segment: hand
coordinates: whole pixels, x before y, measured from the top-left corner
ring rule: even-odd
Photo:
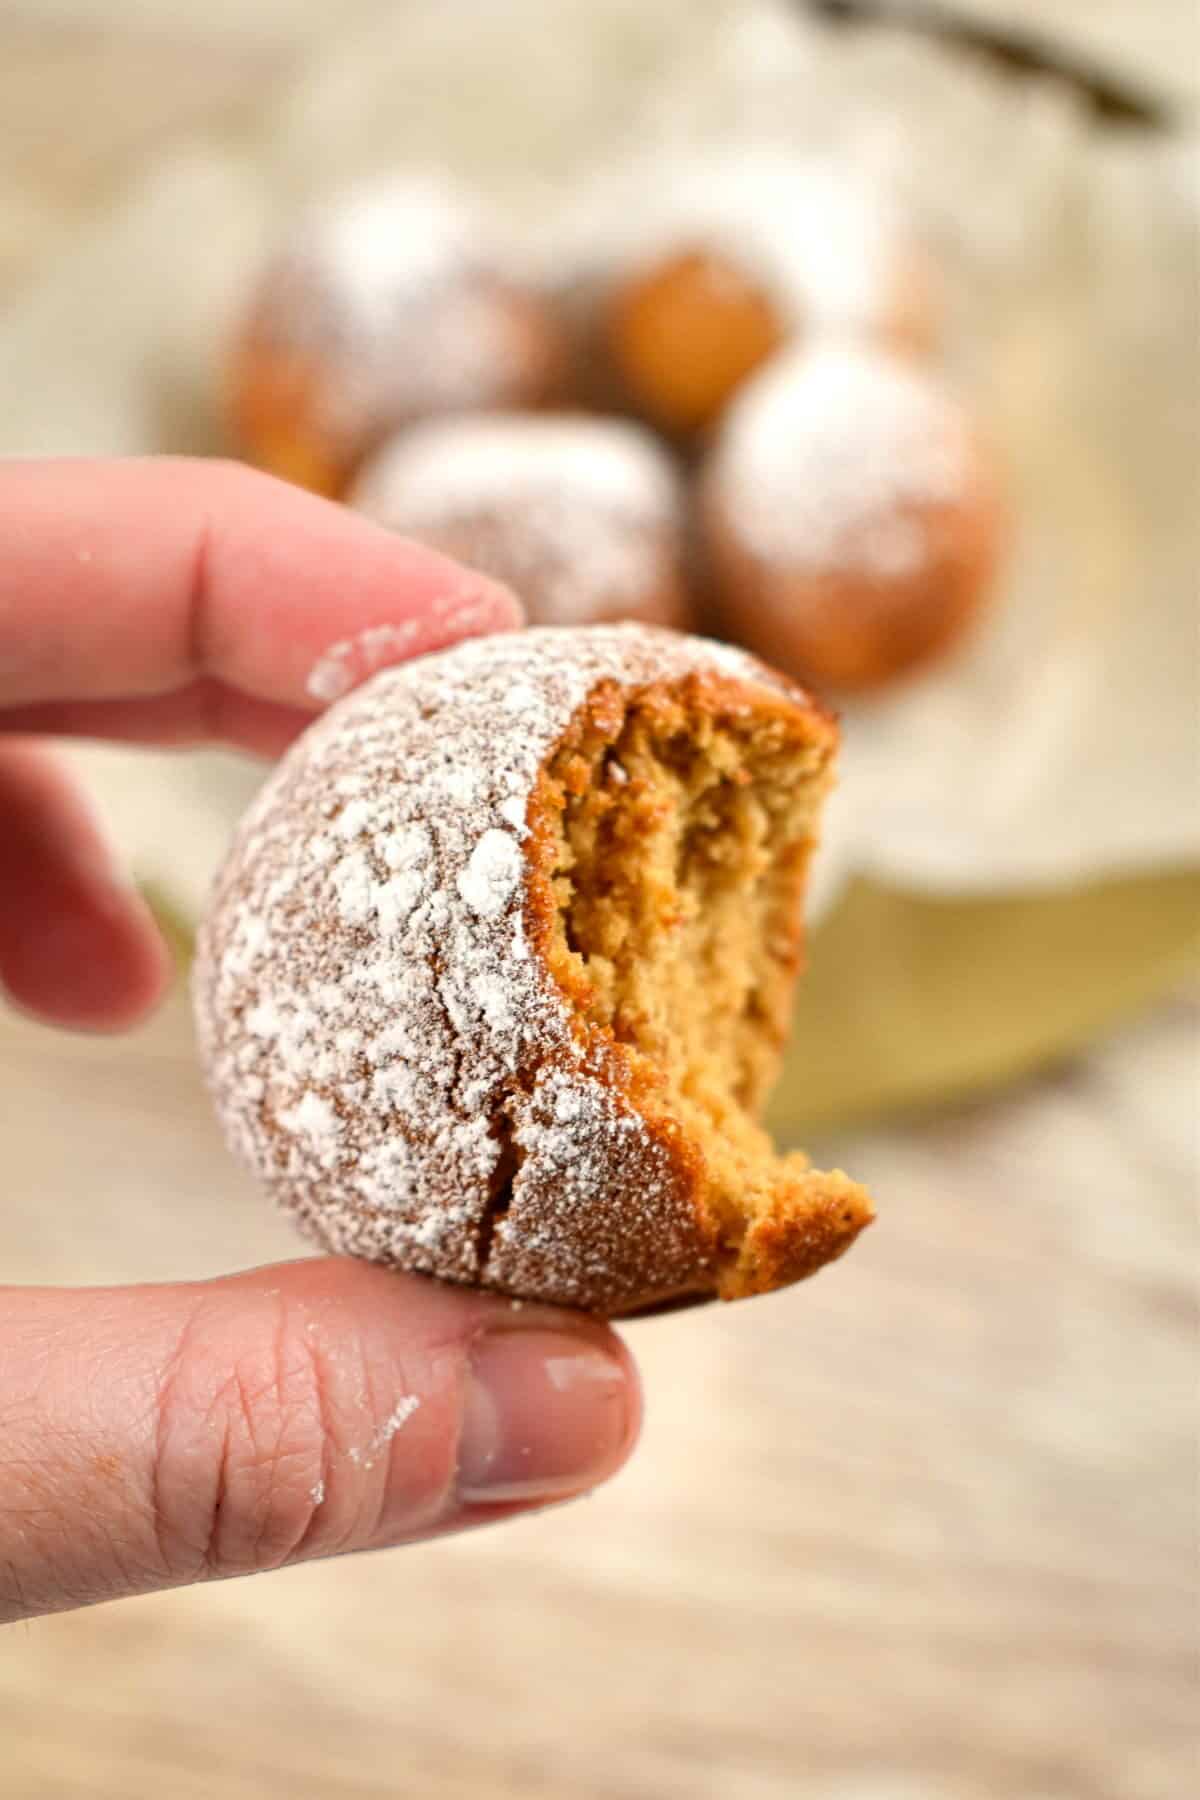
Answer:
[[[623,1462],[638,1426],[637,1383],[623,1345],[600,1323],[338,1259],[320,1257],[211,1282],[96,1290],[4,1289],[0,1295],[0,1618],[12,1618],[461,1529],[588,1490]],[[131,1024],[153,1005],[167,981],[167,956],[146,907],[115,867],[83,800],[31,735],[46,732],[174,743],[217,740],[261,752],[278,752],[314,712],[307,683],[332,644],[388,624],[402,630],[359,640],[363,662],[382,641],[415,653],[519,621],[506,591],[335,506],[231,465],[169,461],[0,464],[0,979],[19,1005],[61,1025],[104,1030]]]

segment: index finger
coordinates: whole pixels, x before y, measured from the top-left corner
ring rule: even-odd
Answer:
[[[211,681],[274,705],[312,710],[368,664],[423,653],[469,635],[517,624],[519,607],[503,587],[340,507],[233,463],[159,457],[124,461],[69,460],[0,464],[0,706],[30,708],[67,701],[91,703],[164,696]]]

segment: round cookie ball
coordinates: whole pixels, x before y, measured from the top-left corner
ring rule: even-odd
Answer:
[[[842,1173],[818,1174],[799,1153],[777,1158],[758,1118],[786,1033],[790,989],[801,953],[801,889],[836,745],[836,725],[801,691],[741,651],[649,627],[544,628],[474,641],[383,673],[331,709],[283,758],[239,828],[199,935],[194,991],[200,1051],[228,1142],[312,1237],[329,1249],[527,1298],[622,1314],[691,1297],[741,1297],[800,1278],[841,1253],[872,1215],[868,1196]]]
[[[492,414],[463,416],[413,427],[370,461],[351,495],[351,503],[387,527],[428,544],[503,581],[521,595],[532,623],[578,625],[625,618],[672,625],[688,623],[689,607],[684,574],[684,507],[681,485],[671,460],[646,431],[623,421],[578,415]]]
[[[882,197],[859,179],[824,164],[754,155],[701,165],[667,193],[657,247],[643,247],[633,268],[613,285],[600,330],[620,386],[631,408],[666,432],[683,437],[712,427],[742,383],[795,334],[861,336],[903,352],[927,350],[936,332],[938,311],[932,275],[916,241],[902,227]]]
[[[951,648],[978,613],[995,570],[1000,536],[1000,514],[993,482],[967,418],[955,402],[922,371],[876,350],[833,343],[791,353],[763,373],[738,397],[703,478],[700,512],[723,625],[730,634],[819,686],[866,691],[921,666]]]
[[[712,425],[742,382],[765,362],[790,333],[787,316],[754,274],[720,251],[696,247],[674,251],[619,285],[611,298],[605,322],[608,351],[623,393],[635,412],[672,436],[684,436]]]
[[[563,333],[546,303],[506,269],[504,256],[462,198],[434,179],[412,177],[354,191],[310,214],[264,270],[232,352],[228,376],[228,410],[232,436],[244,455],[266,469],[326,495],[340,496],[367,452],[405,423],[431,415],[483,407],[534,406],[555,399],[564,387],[567,355]]]

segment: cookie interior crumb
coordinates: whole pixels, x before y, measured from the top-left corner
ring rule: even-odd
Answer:
[[[653,1126],[699,1148],[703,1171],[700,1203],[718,1242],[717,1288],[729,1298],[774,1286],[785,1264],[794,1280],[811,1252],[812,1267],[830,1258],[830,1235],[849,1238],[872,1214],[867,1196],[844,1176],[813,1173],[799,1151],[780,1158],[758,1120],[787,1032],[792,981],[801,960],[803,879],[828,778],[827,758],[784,707],[746,707],[731,683],[728,704],[713,710],[713,686],[658,684],[633,697],[609,683],[594,692],[544,770],[531,812],[536,841],[531,878],[553,889],[544,951],[551,976],[573,1003],[583,1030],[626,1049],[642,1110]]]

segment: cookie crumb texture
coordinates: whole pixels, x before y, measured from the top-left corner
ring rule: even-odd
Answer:
[[[801,691],[740,651],[639,625],[616,625],[485,638],[375,677],[310,730],[270,778],[238,832],[201,933],[194,981],[199,1043],[228,1140],[311,1237],[330,1249],[520,1296],[620,1314],[698,1294],[737,1298],[795,1281],[841,1253],[872,1215],[867,1195],[842,1173],[816,1173],[798,1153],[779,1159],[757,1121],[786,1032],[791,984],[801,957],[801,888],[836,744],[836,727]]]

